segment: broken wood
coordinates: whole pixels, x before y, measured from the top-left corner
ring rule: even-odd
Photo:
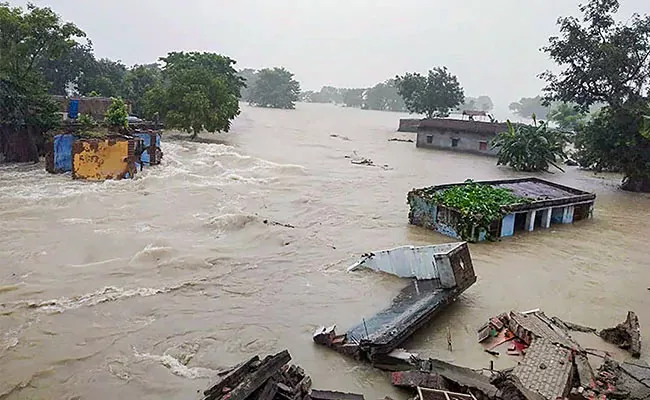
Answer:
[[[629,311],[626,320],[622,323],[613,328],[605,329],[600,332],[599,335],[605,341],[615,344],[621,348],[629,351],[633,357],[640,358],[641,350],[640,327],[638,318],[634,312]]]
[[[255,356],[236,367],[222,379],[215,384],[210,386],[211,387],[203,392],[207,399],[215,398],[223,393],[225,389],[229,389],[238,385],[244,378],[260,361],[259,356]]]
[[[363,395],[339,392],[334,391],[316,390],[312,390],[311,395],[311,400],[365,400]]]
[[[244,400],[259,388],[270,378],[284,365],[292,359],[287,350],[285,350],[273,356],[269,356],[264,359],[256,371],[251,374],[244,379],[241,384],[234,388],[228,395],[228,400]]]

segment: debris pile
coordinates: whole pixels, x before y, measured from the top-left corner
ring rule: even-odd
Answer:
[[[312,381],[310,377],[306,375],[302,368],[287,363],[292,359],[289,352],[286,350],[262,359],[258,356],[254,356],[247,361],[238,365],[221,375],[219,381],[203,391],[203,400],[340,400],[348,399],[353,400],[364,400],[363,396],[359,395],[328,391],[316,390],[311,390]]]
[[[605,329],[600,332],[599,335],[605,341],[615,344],[621,348],[629,351],[634,358],[639,358],[641,350],[640,329],[639,320],[635,313],[630,311],[627,316],[626,320],[622,323],[613,328]]]

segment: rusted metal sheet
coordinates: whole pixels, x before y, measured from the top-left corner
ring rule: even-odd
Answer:
[[[132,178],[136,172],[136,159],[135,155],[136,139],[114,138],[108,139],[83,139],[75,141],[72,146],[73,162],[73,168],[72,175],[74,179],[81,179],[98,181],[110,179],[117,179]]]

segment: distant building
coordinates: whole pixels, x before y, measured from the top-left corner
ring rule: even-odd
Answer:
[[[423,148],[435,148],[489,155],[496,155],[499,149],[492,149],[490,143],[497,134],[508,129],[507,124],[468,120],[446,119],[427,119],[419,122],[417,129],[417,134],[416,147]]]
[[[106,113],[112,102],[112,98],[104,97],[70,97],[60,96],[52,96],[59,106],[59,111],[61,114],[63,120],[76,119],[83,114],[92,116],[96,121],[103,121]],[[131,105],[126,101],[127,110],[130,116],[132,110]]]

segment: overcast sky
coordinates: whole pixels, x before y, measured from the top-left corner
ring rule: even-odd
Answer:
[[[221,53],[236,59],[238,68],[283,66],[294,72],[303,89],[318,89],[324,85],[340,87],[367,87],[405,72],[425,72],[433,66],[447,66],[460,80],[467,96],[490,95],[498,110],[505,110],[511,101],[538,94],[544,84],[535,76],[553,65],[539,49],[546,44],[549,36],[557,33],[556,21],[559,16],[577,14],[577,0],[234,0],[32,0],[38,6],[50,6],[67,20],[73,21],[85,31],[93,42],[97,56],[120,60],[129,65],[153,62],[170,51],[195,50]],[[627,19],[632,12],[650,13],[650,0],[621,0],[620,18]],[[25,1],[8,0],[15,5],[24,5]]]

